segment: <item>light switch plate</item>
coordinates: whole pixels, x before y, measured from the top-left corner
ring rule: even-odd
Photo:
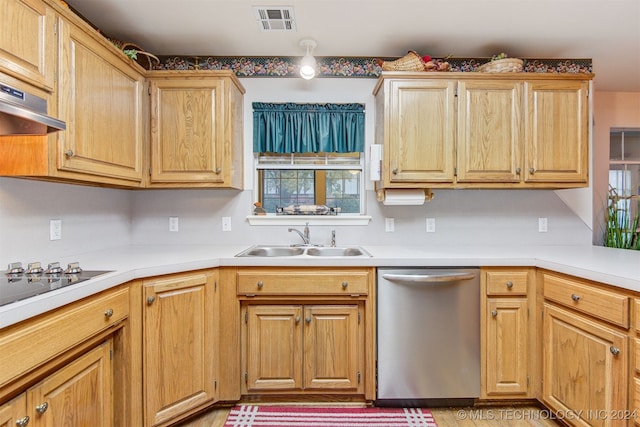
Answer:
[[[178,232],[179,230],[179,217],[169,217],[169,231],[172,232]]]
[[[394,218],[385,218],[385,231],[388,232],[394,232],[395,230]]]
[[[431,233],[435,233],[435,218],[426,218],[426,232]]]
[[[231,231],[231,217],[222,217],[222,231]]]

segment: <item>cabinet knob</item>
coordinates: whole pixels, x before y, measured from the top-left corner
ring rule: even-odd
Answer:
[[[506,284],[507,288],[511,289],[513,286],[513,282],[509,281]]]
[[[535,172],[535,168],[531,167],[529,170],[530,175],[531,174],[534,174]]]
[[[113,316],[114,312],[114,310],[110,308],[111,309],[107,309],[104,313],[104,316],[107,318],[111,318]]]
[[[497,317],[498,313],[497,310],[493,310],[492,309],[491,314],[493,317]]]
[[[295,319],[295,323],[297,324],[299,323],[301,319],[300,316],[296,316]]]
[[[35,409],[37,413],[42,415],[43,414],[47,411],[48,407],[48,402],[44,402],[41,404],[36,406]]]
[[[262,289],[264,285],[262,281],[258,281],[257,283],[257,287],[261,289],[261,287]]]
[[[345,289],[348,287],[348,283],[347,281],[343,281],[342,284],[342,288]]]
[[[621,351],[619,348],[612,346],[610,348],[610,352],[615,356],[619,355]]]
[[[307,316],[305,319],[305,320],[307,323],[311,323],[311,316]]]
[[[29,416],[25,416],[25,417],[18,419],[15,424],[19,427],[23,427],[27,426],[30,420]]]
[[[519,167],[517,167],[515,171],[517,175],[520,175],[521,173],[521,168]]]
[[[215,173],[218,174],[222,173],[221,172],[221,168],[220,167],[216,167],[215,169]]]
[[[147,305],[151,305],[153,304],[155,300],[155,296],[149,296],[147,299]]]
[[[68,150],[64,152],[66,153],[64,153],[67,158],[70,158],[74,156],[74,154],[73,150],[69,150],[71,149]]]
[[[398,168],[393,168],[392,171],[392,172],[395,176],[398,172]]]
[[[576,294],[572,294],[571,297],[572,300],[577,302],[578,301],[579,301],[581,297],[580,296]]]

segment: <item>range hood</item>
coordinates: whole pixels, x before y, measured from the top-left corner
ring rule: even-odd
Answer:
[[[0,82],[0,136],[13,135],[41,135],[66,129],[66,124],[62,121],[47,115],[47,100],[12,87]]]

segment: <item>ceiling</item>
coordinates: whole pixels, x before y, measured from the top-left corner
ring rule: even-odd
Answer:
[[[301,39],[311,38],[317,42],[315,56],[401,57],[409,50],[434,57],[488,57],[504,51],[511,57],[536,58],[592,58],[595,76],[594,84],[597,91],[640,92],[640,0],[290,0],[276,1],[254,0],[67,0],[69,4],[104,33],[120,41],[134,43],[157,55],[264,56],[302,56],[304,52],[299,45]],[[288,6],[293,8],[296,31],[260,31],[253,6]]]

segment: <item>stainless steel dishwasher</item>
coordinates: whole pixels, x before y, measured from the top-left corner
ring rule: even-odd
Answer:
[[[377,275],[377,395],[376,404],[380,406],[427,406],[464,405],[472,403],[480,394],[480,284],[478,268],[379,268]]]

